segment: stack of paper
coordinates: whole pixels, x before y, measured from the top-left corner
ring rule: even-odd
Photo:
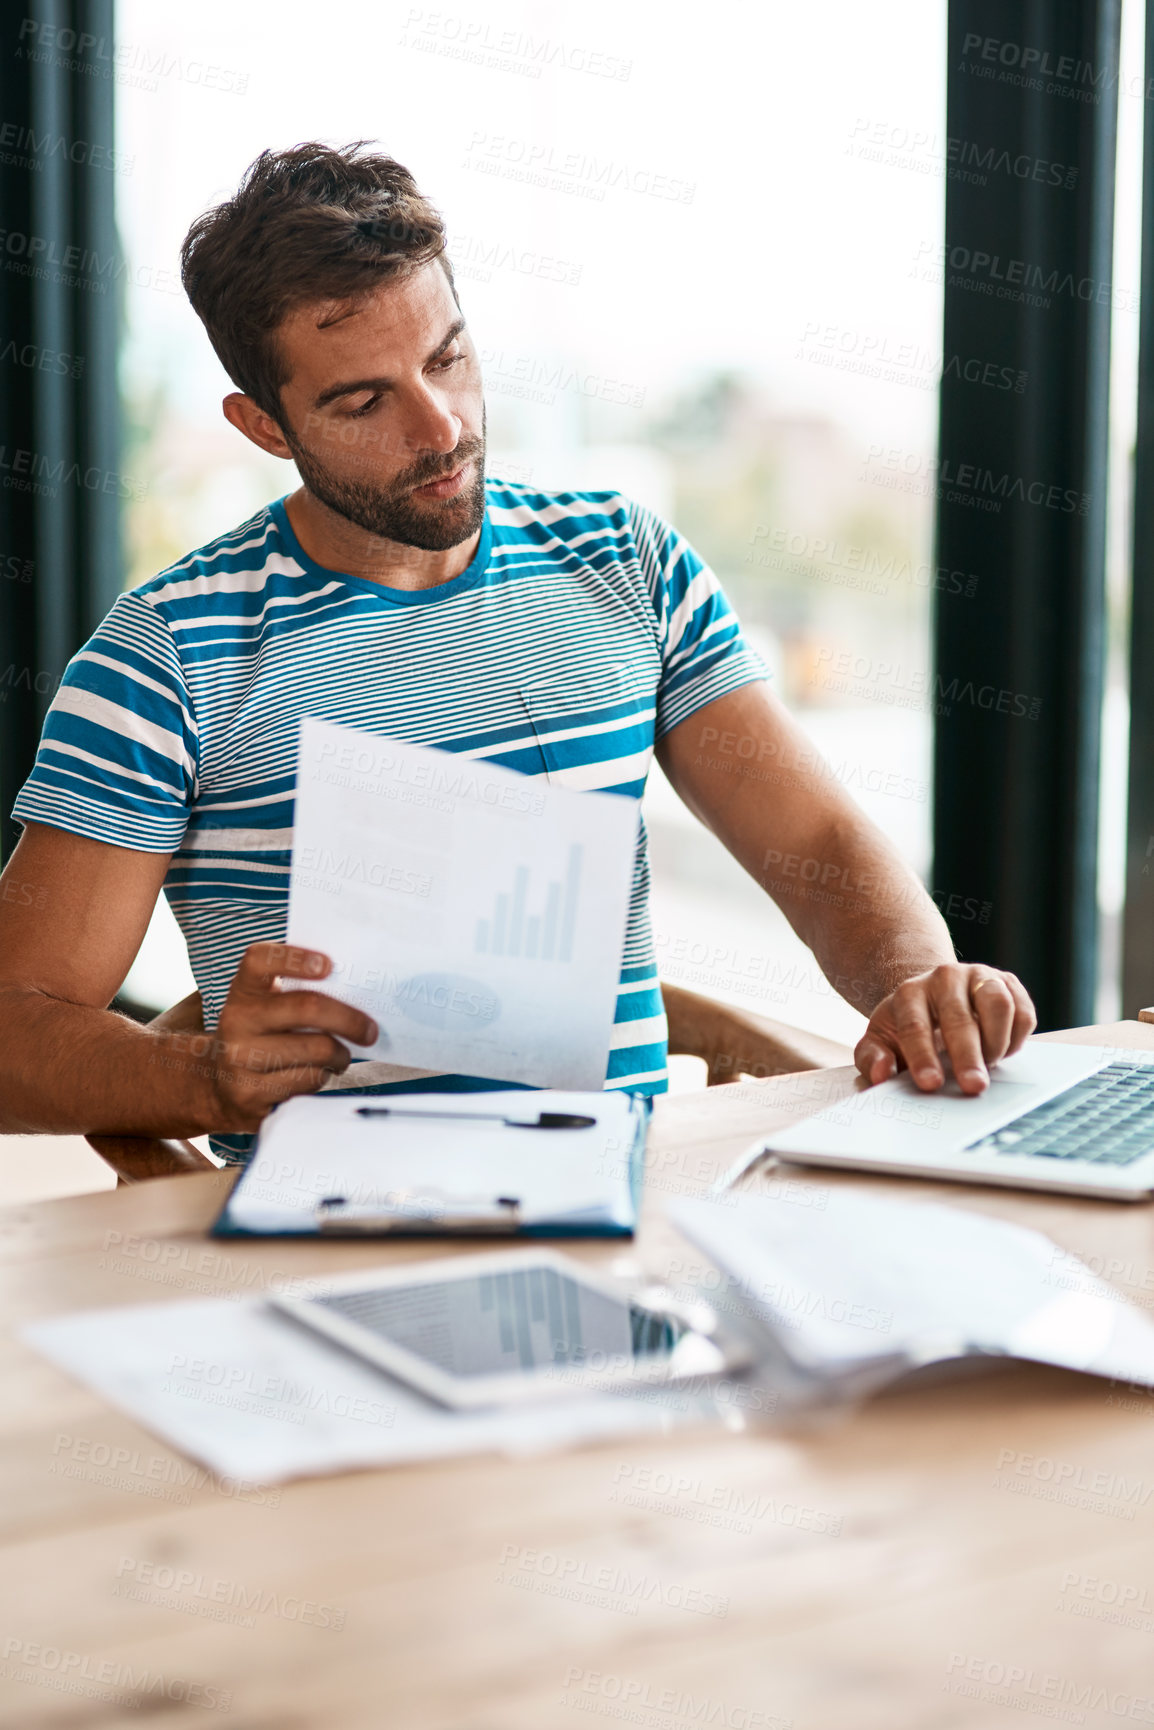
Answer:
[[[669,1209],[681,1231],[725,1273],[720,1281],[700,1269],[689,1296],[713,1303],[722,1321],[747,1334],[753,1316],[763,1349],[760,1363],[727,1385],[730,1396],[744,1382],[758,1397],[739,1407],[784,1419],[819,1402],[846,1402],[928,1361],[987,1355],[1014,1356],[1154,1386],[1154,1324],[1043,1235],[952,1206],[900,1202],[832,1188],[820,1210],[749,1194],[737,1204],[681,1200]],[[709,1384],[589,1395],[473,1414],[441,1409],[401,1382],[305,1330],[261,1301],[222,1300],[120,1308],[61,1317],[25,1328],[22,1336],[57,1364],[223,1477],[263,1485],[296,1476],[492,1449],[511,1451],[552,1448],[619,1433],[662,1431],[676,1425],[731,1417]]]
[[[1011,1356],[1154,1385],[1154,1323],[1041,1233],[956,1206],[894,1200],[832,1185],[820,1210],[751,1194],[728,1197],[724,1202],[678,1200],[668,1210],[677,1227],[732,1279],[743,1312],[759,1316],[793,1365],[833,1381],[873,1367],[906,1368],[943,1359],[980,1355]]]

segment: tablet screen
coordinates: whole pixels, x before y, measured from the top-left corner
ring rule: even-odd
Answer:
[[[687,1330],[682,1322],[658,1309],[649,1309],[606,1293],[551,1266],[529,1265],[524,1268],[427,1283],[392,1285],[342,1292],[310,1300],[318,1307],[401,1347],[444,1373],[461,1378],[530,1373],[551,1367],[589,1368],[624,1367],[635,1361],[650,1364],[670,1355]]]

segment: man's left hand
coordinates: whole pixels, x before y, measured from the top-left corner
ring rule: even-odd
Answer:
[[[855,1049],[855,1063],[868,1084],[880,1083],[908,1067],[917,1086],[927,1092],[941,1087],[945,1078],[940,1052],[945,1051],[963,1094],[980,1094],[989,1084],[988,1066],[1018,1051],[1038,1021],[1029,994],[1014,975],[979,964],[946,963],[906,980],[873,1008],[868,1027]]]

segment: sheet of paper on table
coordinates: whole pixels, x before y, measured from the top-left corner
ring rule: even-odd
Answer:
[[[705,1279],[687,1294],[713,1304],[723,1325],[757,1316],[766,1330],[764,1359],[714,1398],[709,1385],[577,1396],[474,1413],[450,1411],[251,1297],[129,1306],[60,1316],[24,1327],[20,1335],[57,1365],[222,1477],[259,1485],[333,1471],[483,1451],[521,1452],[562,1447],[615,1434],[658,1433],[684,1423],[724,1421],[738,1411],[772,1412],[782,1419],[819,1401],[848,1408],[861,1396],[922,1364],[983,1354],[1019,1357],[1154,1386],[1154,1323],[1042,1234],[958,1207],[895,1201],[831,1186],[823,1209],[746,1193],[738,1205],[680,1198],[668,1207],[679,1230],[734,1281],[729,1289]],[[290,1288],[301,1296],[314,1289],[307,1277]]]
[[[329,954],[335,970],[319,987],[371,1013],[381,1030],[376,1046],[353,1050],[409,1070],[468,1074],[538,1086],[590,1090],[604,1086],[635,862],[639,807],[634,799],[606,793],[577,793],[477,760],[307,718],[301,722],[287,940]]]
[[[60,1368],[136,1418],[140,1423],[223,1478],[263,1486],[297,1477],[479,1452],[533,1453],[629,1433],[659,1434],[686,1422],[718,1422],[718,1411],[705,1391],[658,1388],[635,1393],[595,1393],[467,1414],[443,1408],[400,1381],[301,1327],[260,1300],[227,1298],[120,1307],[60,1316],[25,1327],[21,1336]]]
[[[791,1359],[817,1373],[836,1375],[903,1356],[909,1365],[979,1355],[1011,1356],[1154,1386],[1154,1322],[1043,1233],[957,1205],[899,1200],[840,1185],[814,1186],[822,1207],[735,1191],[718,1201],[677,1199],[667,1209],[677,1228],[733,1279],[753,1310],[769,1323]]]

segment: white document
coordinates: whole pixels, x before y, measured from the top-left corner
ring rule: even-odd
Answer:
[[[958,1207],[897,1201],[833,1186],[821,1210],[749,1193],[716,1202],[685,1199],[672,1202],[667,1210],[679,1230],[734,1280],[752,1310],[766,1318],[790,1358],[816,1372],[837,1373],[899,1354],[913,1364],[976,1354],[1009,1355],[1154,1386],[1154,1323],[1042,1233]]]
[[[261,1129],[255,1153],[227,1207],[227,1224],[243,1231],[276,1233],[314,1230],[318,1202],[338,1193],[355,1206],[435,1205],[464,1199],[487,1203],[504,1194],[518,1198],[522,1225],[558,1222],[591,1228],[629,1225],[633,1217],[630,1154],[638,1131],[637,1108],[623,1093],[577,1094],[501,1090],[466,1094],[382,1096],[302,1095],[277,1108]],[[543,1111],[597,1116],[588,1128],[553,1130],[507,1127],[500,1118],[534,1118]],[[360,1114],[384,1107],[418,1115],[390,1117]],[[476,1119],[475,1113],[492,1113],[492,1121]]]
[[[535,1085],[588,1090],[603,1088],[622,957],[638,830],[638,803],[621,795],[573,792],[477,760],[307,718],[301,721],[287,940],[329,954],[335,972],[318,987],[371,1013],[381,1030],[377,1045],[355,1051],[412,1070],[468,1074]]]
[[[295,1477],[484,1451],[519,1453],[553,1449],[601,1437],[637,1432],[660,1433],[684,1422],[717,1420],[708,1394],[668,1388],[582,1395],[472,1414],[451,1411],[280,1314],[262,1301],[247,1298],[126,1306],[57,1317],[25,1327],[21,1336],[51,1361],[219,1476],[242,1484],[271,1485]]]

